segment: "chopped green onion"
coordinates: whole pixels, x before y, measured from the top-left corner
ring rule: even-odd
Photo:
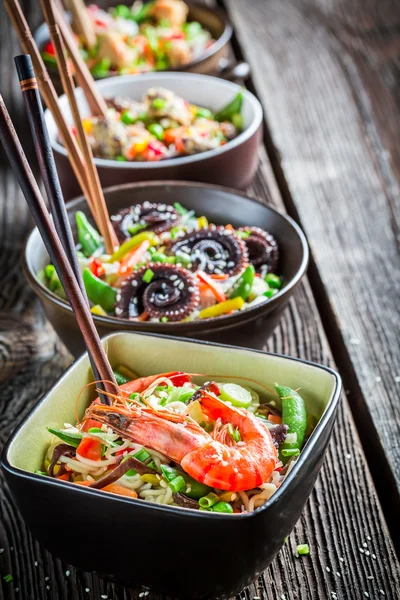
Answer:
[[[283,457],[289,457],[296,456],[300,454],[300,450],[297,448],[284,448],[280,451]]]
[[[76,448],[78,447],[83,437],[81,433],[67,433],[64,431],[47,427],[48,431],[59,438],[66,443]]]
[[[203,497],[199,499],[199,506],[203,508],[209,508],[213,506],[219,502],[219,497],[214,492],[210,492],[208,495]]]
[[[159,124],[155,123],[153,123],[148,126],[148,131],[159,140],[162,141],[164,136],[164,131],[163,127]]]
[[[102,429],[97,427],[93,427],[88,430],[88,433],[104,433]]]
[[[132,456],[141,462],[144,462],[150,458],[151,458],[151,455],[143,448],[134,454]],[[138,473],[133,469],[130,469],[124,474],[130,477],[134,476]],[[129,455],[124,458],[122,462],[125,462],[129,456]]]
[[[134,113],[131,110],[127,109],[121,113],[121,121],[126,125],[130,125],[134,124],[137,120],[137,118]]]
[[[178,401],[185,403],[193,396],[195,390],[187,387],[173,387],[167,399],[167,404]]]
[[[299,544],[301,545],[297,545],[297,551],[298,555],[308,555],[310,552],[309,545],[307,544]]]
[[[212,506],[211,510],[214,512],[229,513],[233,513],[233,509],[231,505],[229,503],[220,501],[216,504]]]
[[[161,322],[165,323],[168,322],[168,317],[164,316],[161,318]]]
[[[142,278],[144,282],[149,283],[151,282],[154,276],[154,272],[150,269],[147,269],[144,274]]]
[[[171,480],[173,481],[169,481],[169,486],[174,493],[180,492],[186,488],[186,483],[184,478],[180,475],[179,475],[173,479]]]
[[[127,158],[122,155],[118,155],[116,158],[116,161],[122,162],[126,162],[127,160]]]
[[[272,288],[276,289],[280,289],[282,284],[280,277],[272,273],[267,273],[264,279],[267,284]]]
[[[235,230],[235,233],[240,239],[244,239],[248,238],[251,234],[251,232],[249,231],[243,231]]]
[[[135,235],[141,231],[146,228],[146,224],[136,223],[134,224],[133,224],[128,227],[128,231],[131,235]]]
[[[162,110],[166,105],[166,100],[162,98],[155,98],[152,102],[152,106],[157,110]]]
[[[13,581],[13,576],[11,574],[7,574],[7,575],[3,577],[4,581],[7,583],[9,583]]]
[[[278,293],[278,290],[276,289],[270,289],[263,293],[264,297],[270,298],[274,296]]]
[[[241,441],[241,437],[239,429],[237,427],[234,429],[231,423],[228,423],[228,428],[227,426],[228,432],[234,441],[237,443]]]
[[[140,398],[140,394],[136,392],[133,392],[129,397],[129,399],[133,400],[137,398],[139,396]]]
[[[158,471],[157,466],[153,460],[152,460],[146,465],[150,468],[153,468],[151,469]]]
[[[196,118],[201,117],[199,118],[213,119],[213,115],[211,111],[209,109],[201,107],[197,107]]]
[[[48,475],[47,472],[42,471],[37,469],[36,470],[35,468],[34,473],[39,475],[46,476]]]
[[[175,202],[173,205],[174,207],[181,216],[185,215],[188,211],[187,209],[182,206],[179,202]]]

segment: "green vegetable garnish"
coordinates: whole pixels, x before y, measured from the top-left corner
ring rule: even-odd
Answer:
[[[241,437],[240,432],[238,428],[233,428],[232,424],[230,423],[228,423],[228,427],[227,428],[229,433],[232,438],[236,443],[241,441]]]
[[[213,114],[209,109],[201,107],[197,107],[196,117],[210,119],[214,119]]]
[[[44,476],[48,476],[48,474],[46,472],[36,469],[35,468],[34,473],[37,474]]]
[[[96,305],[100,305],[106,312],[113,312],[117,298],[117,290],[109,285],[104,281],[97,277],[87,268],[85,268],[82,275],[84,284],[88,298]]]
[[[229,503],[221,501],[211,507],[211,510],[214,512],[229,513],[233,513],[233,509],[231,505]]]
[[[230,402],[234,406],[245,408],[249,406],[252,400],[251,393],[246,389],[236,384],[232,383],[229,383],[220,385],[220,399],[226,402]]]
[[[151,282],[154,276],[154,272],[150,269],[147,269],[144,274],[142,278],[144,282],[149,283]]]
[[[175,202],[173,205],[174,207],[181,216],[185,215],[188,211],[187,209],[182,206],[179,202]]]
[[[67,433],[64,431],[48,427],[48,431],[59,438],[66,443],[76,448],[78,447],[83,437],[81,433]]]
[[[148,126],[148,131],[153,135],[159,140],[162,141],[164,136],[164,131],[163,127],[159,124],[155,123],[153,123]]]
[[[185,480],[186,486],[184,493],[189,497],[197,500],[212,491],[212,488],[198,482],[192,478],[187,474],[167,465],[160,465],[161,470],[164,477],[169,482],[176,478],[180,475]]]
[[[295,450],[300,451],[303,445],[307,423],[307,414],[304,401],[296,391],[288,387],[282,386],[275,384],[275,388],[282,402],[282,423],[288,425],[288,435],[295,439],[287,441],[288,437],[280,446],[280,458],[285,465],[288,457],[283,454],[283,450]],[[297,454],[290,454],[292,456]]]
[[[308,555],[310,552],[309,545],[307,544],[299,544],[301,545],[297,545],[297,551],[298,555]]]
[[[214,492],[210,492],[210,493],[203,497],[199,499],[199,506],[202,508],[209,508],[218,503],[219,501],[219,497]]]
[[[281,455],[286,458],[293,456],[296,456],[300,454],[300,452],[299,448],[284,448],[282,449],[281,450]]]
[[[155,98],[152,102],[152,106],[157,110],[162,110],[166,105],[166,100],[162,98]]]
[[[128,110],[124,110],[121,114],[121,120],[124,124],[128,125],[132,125],[133,124],[137,121],[137,117],[131,110],[127,109]]]
[[[278,291],[281,287],[282,283],[280,277],[272,273],[267,273],[267,274],[264,279],[267,284],[268,284],[270,288],[278,289]]]
[[[13,576],[11,574],[7,574],[7,575],[3,577],[4,581],[7,583],[9,583],[13,581]]]
[[[217,112],[216,112],[214,116],[215,120],[222,122],[223,121],[231,121],[234,114],[235,115],[240,114],[243,101],[243,92],[244,90],[243,87],[233,99],[232,101],[222,108]]]
[[[96,250],[102,245],[102,239],[98,231],[91,225],[86,216],[83,212],[77,211],[75,215],[77,227],[78,235],[78,240],[83,252],[86,257],[91,257]]]
[[[234,298],[240,296],[246,301],[251,291],[255,275],[255,269],[253,265],[249,264],[246,268],[243,273],[235,283],[229,298]]]
[[[172,491],[175,493],[183,491],[186,487],[186,483],[184,478],[180,475],[177,476],[177,477],[170,481],[169,480],[169,485]]]
[[[113,370],[113,371],[117,385],[122,385],[131,381],[130,379],[118,371],[117,370]]]

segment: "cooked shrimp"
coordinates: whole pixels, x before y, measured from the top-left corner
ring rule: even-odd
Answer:
[[[277,454],[271,435],[265,426],[248,411],[229,406],[208,392],[204,392],[199,401],[203,412],[209,420],[217,422],[217,429],[212,436],[205,431],[194,421],[188,417],[172,413],[166,410],[156,410],[151,407],[144,408],[134,404],[129,408],[94,404],[87,410],[85,418],[94,419],[109,426],[123,437],[158,451],[181,465],[184,470],[196,480],[209,486],[233,492],[251,489],[267,481],[276,466]],[[237,443],[227,435],[225,426],[229,423],[240,432],[241,440]],[[161,376],[154,376],[153,380]]]

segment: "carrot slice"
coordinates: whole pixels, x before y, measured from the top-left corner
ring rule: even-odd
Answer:
[[[200,280],[201,282],[205,283],[208,287],[213,293],[218,303],[226,301],[226,296],[224,292],[220,289],[219,285],[212,280],[207,274],[202,271],[198,271],[196,275]]]
[[[282,420],[282,418],[278,415],[269,414],[268,417],[268,421],[275,424],[281,424]]]
[[[138,263],[144,254],[148,249],[151,243],[147,240],[145,240],[137,246],[136,246],[129,252],[125,255],[120,264],[118,275],[121,276],[126,276],[131,274],[134,266]]]
[[[103,491],[115,494],[132,498],[136,498],[138,497],[137,493],[133,490],[128,489],[122,486],[115,484],[109,484],[109,485],[97,491]],[[81,485],[87,487],[93,482],[89,481],[78,481],[74,484]]]

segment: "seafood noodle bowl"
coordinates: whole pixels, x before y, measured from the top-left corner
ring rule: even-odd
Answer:
[[[199,375],[182,372],[173,372],[138,378],[129,369],[120,365],[115,372],[117,387],[115,395],[108,393],[110,405],[101,404],[98,398],[87,409],[82,419],[76,425],[64,424],[60,429],[48,428],[53,437],[44,458],[43,471],[35,471],[44,476],[138,500],[202,511],[232,514],[252,512],[263,505],[279,487],[296,461],[313,426],[301,395],[291,388],[278,384],[274,386],[274,400],[264,401],[254,389],[229,381],[221,383],[213,379],[198,386],[195,382]]]
[[[78,240],[77,250],[87,295],[92,304],[92,313],[102,316],[112,316],[132,321],[165,323],[201,320],[226,316],[267,302],[277,294],[285,282],[279,275],[279,244],[272,234],[258,227],[240,227],[235,230],[231,225],[214,225],[203,215],[198,216],[178,203],[173,205],[145,202],[125,209],[110,217],[121,246],[111,255],[105,254],[103,240],[81,211],[76,213]],[[62,298],[66,297],[53,265],[48,265],[37,276],[46,287]]]

